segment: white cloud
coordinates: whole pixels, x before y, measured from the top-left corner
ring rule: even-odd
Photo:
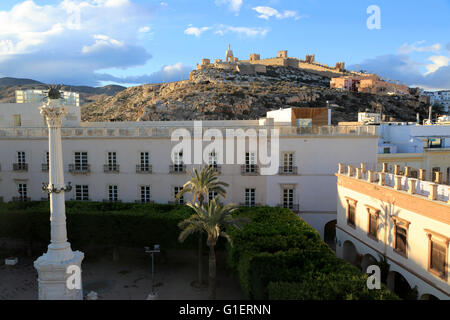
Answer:
[[[160,6],[165,7],[169,6],[167,5],[169,4],[165,2],[161,2],[160,5]]]
[[[240,36],[243,37],[265,37],[269,31],[270,30],[266,28],[250,27],[239,27],[224,25],[219,25],[214,33],[220,35],[224,35],[231,32],[231,33],[235,33]]]
[[[243,0],[215,0],[216,5],[223,5],[225,4],[229,6],[227,7],[237,15],[239,14],[241,7],[243,3]]]
[[[138,32],[141,33],[148,33],[151,29],[150,27],[146,26],[144,27],[139,28]]]
[[[258,37],[265,37],[270,30],[267,28],[252,27],[232,26],[220,24],[221,25],[216,25],[209,27],[204,27],[200,28],[194,27],[191,25],[187,26],[189,27],[183,32],[187,35],[193,35],[197,37],[200,37],[202,33],[211,30],[214,34],[222,36],[229,33],[234,33],[241,37],[251,38]]]
[[[184,32],[184,34],[189,35],[193,35],[197,37],[200,37],[202,33],[210,29],[210,27],[204,27],[200,28],[189,26]]]
[[[123,47],[124,43],[115,39],[109,37],[105,35],[94,35],[93,38],[95,39],[95,43],[89,46],[83,46],[82,51],[84,54],[102,50],[106,48]]]
[[[413,52],[438,52],[442,49],[442,45],[439,43],[437,43],[433,45],[428,46],[424,46],[425,42],[423,39],[422,41],[418,41],[410,45],[410,44],[406,43],[401,46],[398,50],[399,54],[409,54]]]
[[[283,12],[279,12],[279,11],[273,8],[265,6],[257,6],[259,7],[254,7],[253,10],[257,12],[259,14],[258,17],[259,18],[263,19],[268,20],[272,17],[274,17],[278,19],[282,19],[293,18],[296,20],[307,17],[308,16],[299,16],[297,12],[298,11],[284,10]]]
[[[102,69],[117,68],[124,69],[145,64],[151,56],[144,48],[136,44],[143,31],[150,31],[146,25],[151,18],[153,13],[145,6],[139,6],[128,0],[63,0],[51,5],[39,5],[31,0],[27,0],[17,4],[8,11],[0,11],[0,68],[2,75],[14,77],[26,77],[48,82],[64,82],[68,84],[78,84],[95,85],[99,79],[97,72]]]
[[[435,72],[442,67],[446,67],[449,66],[450,62],[450,57],[444,56],[432,56],[428,59],[433,63],[431,64],[426,65],[426,69],[428,70],[428,72],[424,74],[427,75]]]

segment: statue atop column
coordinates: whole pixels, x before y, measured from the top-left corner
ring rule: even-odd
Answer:
[[[70,191],[72,186],[64,184],[64,176],[61,134],[62,117],[65,115],[66,111],[61,102],[61,95],[59,91],[56,87],[51,87],[47,94],[48,99],[40,109],[41,113],[47,119],[49,142],[49,184],[43,184],[43,191],[50,193],[50,210],[51,242],[48,247],[48,251],[40,257],[34,262],[34,266],[38,273],[39,295],[39,300],[83,300],[81,276],[81,263],[84,257],[84,253],[77,251],[73,252],[67,238],[66,218],[65,207],[65,192]]]

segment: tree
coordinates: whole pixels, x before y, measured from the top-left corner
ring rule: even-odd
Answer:
[[[190,180],[185,183],[181,191],[176,196],[177,200],[187,193],[192,193],[193,197],[192,201],[195,202],[197,199],[201,208],[204,203],[205,199],[209,199],[209,192],[214,192],[225,198],[226,196],[226,191],[223,187],[228,187],[228,184],[219,180],[219,173],[211,166],[206,166],[201,169],[200,173],[195,167],[192,172],[189,172]],[[202,254],[203,248],[202,231],[199,229],[198,248],[198,280],[197,285],[200,287],[204,285],[203,278]]]
[[[232,226],[238,229],[240,229],[243,223],[249,221],[245,218],[233,218],[231,214],[238,209],[230,204],[223,206],[218,202],[218,196],[208,203],[201,206],[197,203],[188,203],[187,205],[195,211],[195,214],[178,224],[182,230],[178,238],[181,243],[190,235],[197,232],[205,232],[207,235],[207,245],[209,249],[209,298],[213,301],[216,297],[216,261],[215,248],[219,236],[225,237],[232,246],[232,240],[228,234],[223,230],[228,226]]]

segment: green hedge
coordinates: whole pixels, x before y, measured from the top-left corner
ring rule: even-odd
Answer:
[[[294,299],[386,299],[397,298],[384,287],[380,290],[369,291],[366,287],[367,275],[362,274],[360,270],[343,260],[336,257],[334,252],[322,241],[320,235],[310,226],[289,210],[276,208],[263,207],[255,208],[241,209],[237,215],[249,217],[252,222],[244,226],[241,230],[231,229],[229,233],[233,240],[233,247],[227,246],[229,266],[238,274],[242,289],[250,299],[281,299],[285,300]]]
[[[149,204],[93,203],[67,202],[66,207],[68,238],[74,248],[81,249],[90,244],[111,246],[134,247],[142,247],[158,243],[165,249],[190,248],[196,248],[195,236],[188,239],[182,245],[177,240],[179,232],[178,223],[190,216],[194,212],[189,208],[184,206]],[[6,237],[48,243],[50,239],[49,205],[47,201],[46,202],[10,203],[0,204],[0,237]]]

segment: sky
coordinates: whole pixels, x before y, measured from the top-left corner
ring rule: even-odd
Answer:
[[[22,1],[0,0],[0,77],[29,78],[47,83],[98,86],[114,83],[127,86],[187,79],[190,72],[202,58],[223,59],[229,43],[238,59],[247,59],[250,53],[259,53],[262,58],[275,57],[278,50],[289,50],[289,56],[303,58],[307,54],[315,54],[316,61],[334,66],[337,61],[345,61],[347,68],[374,72],[387,79],[396,80],[411,86],[419,86],[429,90],[450,89],[450,0],[340,0],[88,0],[32,0]]]

